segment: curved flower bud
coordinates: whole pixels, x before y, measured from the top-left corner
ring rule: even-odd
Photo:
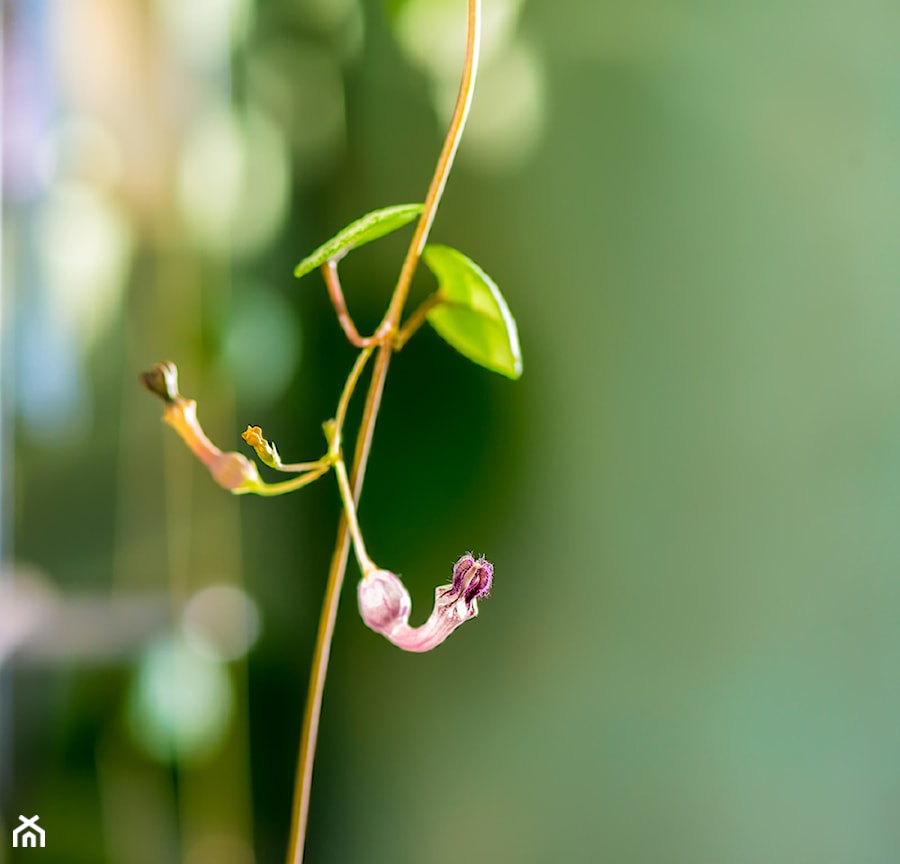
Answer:
[[[399,622],[407,622],[411,609],[411,601],[408,591],[398,577],[390,571],[377,569],[366,575],[360,583],[358,589],[358,600],[361,617],[368,627],[388,637]]]
[[[224,452],[213,444],[205,434],[197,418],[197,402],[181,396],[178,390],[177,368],[172,362],[157,363],[151,370],[141,374],[140,379],[145,388],[162,399],[165,404],[163,420],[175,429],[181,438],[208,469],[217,484],[236,495],[258,491],[262,485],[256,466],[238,452]]]
[[[459,559],[453,569],[453,580],[451,584],[438,587],[435,592],[435,603],[431,614],[424,624],[416,628],[410,627],[408,622],[411,606],[409,594],[400,579],[389,571],[378,569],[369,572],[359,583],[358,600],[361,617],[366,625],[402,649],[411,652],[426,652],[439,645],[461,624],[478,614],[477,599],[489,595],[493,578],[493,566],[483,558],[476,559],[469,553]]]

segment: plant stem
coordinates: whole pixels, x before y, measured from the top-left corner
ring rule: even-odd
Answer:
[[[362,348],[377,345],[379,341],[376,336],[368,337],[361,337],[348,311],[341,287],[337,269],[337,260],[330,259],[322,265],[321,270],[340,325],[349,341],[356,347]]]
[[[336,542],[330,566],[316,640],[301,734],[300,750],[295,785],[291,833],[288,864],[302,864],[305,844],[313,766],[324,687],[340,595],[347,564],[350,538],[346,513],[342,510],[339,522]],[[359,500],[374,428],[391,354],[390,345],[382,345],[377,354],[357,439],[350,481],[355,501]]]
[[[353,544],[359,568],[364,577],[377,568],[367,553],[362,535],[357,520],[354,496],[351,490],[344,461],[340,456],[334,466],[342,499],[344,510],[348,523],[348,528]]]
[[[481,0],[468,0],[467,43],[460,86],[452,118],[424,204],[423,211],[418,222],[393,295],[381,329],[395,330],[398,325],[413,276],[436,214],[462,135],[474,92],[475,79],[477,71],[481,24]]]
[[[362,350],[357,358],[345,383],[336,411],[334,421],[334,441],[329,443],[329,451],[333,447],[337,450],[341,449],[343,428],[349,403],[358,380],[374,349],[368,346]]]
[[[406,343],[424,323],[430,310],[444,302],[439,292],[435,292],[424,301],[420,305],[408,318],[397,333],[394,340],[394,351],[400,351]]]
[[[261,496],[279,496],[302,488],[317,480],[331,469],[331,463],[327,462],[319,467],[314,468],[300,476],[291,480],[269,483],[263,482],[253,489],[254,493]]]
[[[387,311],[378,332],[380,341],[357,436],[350,481],[354,502],[359,501],[376,421],[392,353],[394,335],[397,331],[413,275],[433,222],[462,134],[474,90],[481,25],[481,0],[468,0],[467,44],[459,93],[454,111],[426,198],[423,211],[418,222]],[[313,658],[302,729],[294,798],[288,864],[302,864],[306,837],[313,766],[323,694],[339,600],[348,558],[350,534],[347,513],[342,511],[328,577]]]

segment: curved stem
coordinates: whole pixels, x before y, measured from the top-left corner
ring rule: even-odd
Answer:
[[[348,311],[339,280],[337,269],[337,261],[333,258],[325,262],[321,267],[328,292],[338,318],[339,323],[348,339],[356,347],[363,348],[378,344],[377,336],[367,337],[361,337]]]
[[[300,476],[291,480],[269,483],[261,481],[257,487],[252,490],[255,494],[266,497],[271,496],[279,496],[302,488],[317,480],[331,469],[331,462],[328,461]]]
[[[397,333],[394,340],[394,350],[399,351],[427,320],[428,313],[435,307],[445,302],[438,291],[424,300],[420,305],[409,317]]]
[[[349,403],[359,378],[374,350],[371,346],[362,350],[357,358],[345,383],[336,411],[334,421],[334,440],[329,442],[329,452],[333,450],[339,451],[341,446],[343,428]]]
[[[357,438],[350,481],[354,503],[359,501],[376,421],[393,348],[393,336],[397,331],[413,275],[436,213],[462,134],[474,90],[481,22],[481,0],[468,0],[467,45],[459,93],[453,115],[426,198],[423,211],[416,228],[387,311],[378,332],[380,341]],[[328,576],[314,652],[303,722],[295,787],[288,864],[302,864],[305,844],[313,766],[323,694],[339,600],[348,558],[350,536],[347,512],[343,510],[339,522],[337,536]]]
[[[465,58],[458,96],[448,130],[424,204],[423,211],[418,222],[399,276],[389,307],[379,331],[394,332],[398,326],[413,276],[436,214],[463,132],[474,92],[477,70],[481,24],[481,0],[468,0],[467,40]]]
[[[317,471],[324,466],[326,470],[331,467],[327,459],[327,455],[314,462],[300,463],[284,463],[276,464],[262,463],[275,470],[284,473],[288,473],[297,474],[310,471]]]
[[[358,522],[354,498],[347,475],[346,467],[342,458],[338,458],[334,465],[348,526],[349,532],[352,539],[358,565],[363,576],[376,569],[376,565],[368,555]]]

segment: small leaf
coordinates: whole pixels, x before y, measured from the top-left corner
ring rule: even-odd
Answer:
[[[350,224],[304,259],[295,267],[294,275],[299,278],[316,269],[330,259],[341,257],[354,248],[375,240],[404,226],[419,215],[424,207],[420,204],[408,204],[388,207],[371,212]]]
[[[427,313],[427,320],[443,339],[467,358],[489,369],[513,379],[519,378],[522,372],[522,361],[516,325],[504,299],[494,282],[470,259],[455,249],[440,245],[427,245],[423,253],[423,260],[436,276],[439,283],[438,296],[442,301]]]

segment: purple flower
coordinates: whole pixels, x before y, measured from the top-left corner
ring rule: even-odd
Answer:
[[[439,645],[461,624],[478,614],[477,599],[489,595],[493,578],[493,566],[483,558],[476,559],[469,553],[459,559],[453,569],[452,583],[436,588],[434,608],[427,621],[419,627],[413,628],[408,623],[411,607],[411,601],[407,590],[399,578],[390,571],[379,569],[370,571],[359,583],[358,598],[360,613],[365,624],[402,649],[413,652],[426,652]]]
[[[482,557],[475,559],[471,553],[467,553],[455,563],[453,570],[453,580],[451,588],[458,594],[462,594],[467,602],[474,602],[475,599],[489,596],[493,577],[493,566]]]

